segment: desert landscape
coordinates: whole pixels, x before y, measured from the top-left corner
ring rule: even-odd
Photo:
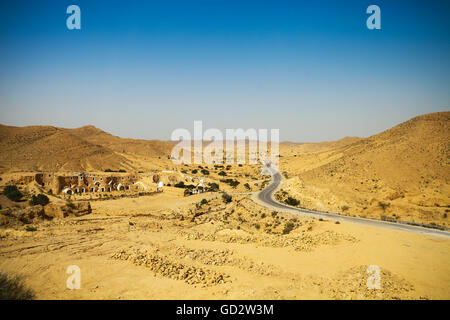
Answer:
[[[70,129],[48,126],[17,127],[0,125],[0,283],[21,298],[50,299],[450,299],[449,183],[450,111],[421,115],[368,138],[349,137],[336,141],[317,143],[280,142],[279,171],[284,178],[273,197],[279,203],[294,208],[330,213],[332,218],[316,217],[286,208],[274,207],[259,200],[258,194],[271,183],[271,176],[264,173],[262,164],[174,164],[170,155],[175,143],[167,141],[123,139],[92,126]],[[427,226],[400,230],[339,220],[340,216],[365,218],[392,224],[408,222]],[[77,265],[81,271],[81,287],[77,290],[67,289],[67,267]],[[380,270],[380,289],[368,289],[368,267],[376,265]],[[425,230],[440,230],[435,235]]]

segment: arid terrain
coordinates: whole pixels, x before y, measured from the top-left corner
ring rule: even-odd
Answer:
[[[0,273],[10,277],[19,276],[36,299],[450,299],[450,241],[448,236],[428,235],[419,232],[403,231],[312,217],[266,206],[255,199],[257,193],[269,184],[270,176],[261,175],[262,165],[175,165],[170,159],[173,142],[122,139],[91,126],[74,129],[47,127],[18,127],[0,126],[0,198]],[[449,199],[449,112],[423,115],[369,138],[351,137],[332,142],[316,143],[281,143],[280,148],[280,170],[285,180],[274,197],[279,201],[303,208],[382,220],[392,219],[448,227]],[[32,179],[39,172],[78,177],[81,172],[122,177],[133,174],[147,192],[119,189],[107,192],[54,193]],[[77,265],[81,271],[81,289],[72,291],[66,287],[67,267]],[[368,289],[368,265],[380,267],[380,289]],[[15,185],[20,195],[15,198],[5,190]],[[46,201],[36,200],[38,195],[45,195]],[[165,184],[159,191],[158,182]],[[191,195],[185,191],[198,191]]]
[[[368,138],[345,138],[339,141],[313,144],[298,144],[282,145],[281,151],[280,170],[286,178],[278,195],[284,199],[290,196],[299,200],[301,207],[316,210],[369,218],[402,220],[449,227],[450,187],[450,172],[449,168],[450,150],[450,112],[422,115],[386,131]]]

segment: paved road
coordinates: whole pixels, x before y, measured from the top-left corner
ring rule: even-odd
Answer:
[[[441,230],[428,228],[400,223],[396,223],[385,221],[355,217],[345,216],[335,214],[296,208],[278,202],[273,199],[273,194],[282,182],[282,178],[279,172],[275,172],[272,176],[272,181],[270,185],[258,193],[258,199],[267,206],[279,209],[288,210],[294,213],[311,216],[325,218],[338,221],[346,221],[354,223],[358,223],[371,226],[388,228],[413,232],[446,237],[450,237],[450,232]]]

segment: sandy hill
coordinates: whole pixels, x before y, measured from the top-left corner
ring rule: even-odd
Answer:
[[[0,165],[2,171],[12,170],[27,171],[53,170],[62,171],[103,170],[106,168],[117,169],[123,168],[128,169],[132,168],[130,161],[111,150],[103,146],[91,143],[77,136],[70,133],[70,130],[48,126],[40,126],[18,127],[0,125]]]
[[[284,142],[280,143],[280,150],[286,155],[300,154],[315,153],[330,150],[349,145],[361,140],[363,138],[355,137],[345,137],[335,141],[327,141],[315,143],[306,143]]]
[[[380,180],[392,187],[416,192],[421,190],[434,180],[434,182],[447,183],[450,176],[447,160],[449,155],[450,131],[450,112],[429,114],[414,118],[393,128],[366,139],[362,139],[356,143],[345,146],[337,151],[342,152],[342,157],[320,168],[315,172],[311,172],[310,175],[322,175],[342,174],[348,176]]]
[[[68,129],[68,132],[83,139],[84,140],[94,144],[100,145],[121,154],[136,155],[153,158],[156,157],[166,157],[170,155],[174,144],[166,141],[132,139],[122,138],[112,135],[93,126],[84,126],[84,127],[73,129]]]
[[[449,205],[449,187],[450,171],[448,166],[450,135],[450,111],[423,115],[412,119],[383,132],[365,139],[360,139],[346,145],[322,151],[319,146],[317,152],[308,153],[298,148],[298,155],[289,157],[283,161],[281,169],[291,177],[297,176],[296,187],[291,186],[292,192],[303,198],[305,206],[334,211],[342,211],[342,207],[349,208],[344,210],[357,214],[370,211],[371,206],[375,206],[379,212],[380,202],[386,204],[381,213],[391,212],[401,217],[415,213],[415,217],[432,217],[437,218],[444,215],[445,207]]]

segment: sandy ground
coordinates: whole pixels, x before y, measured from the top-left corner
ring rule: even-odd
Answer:
[[[38,299],[450,299],[450,243],[447,239],[393,230],[305,218],[297,219],[295,229],[288,234],[282,234],[275,228],[264,227],[281,220],[280,228],[291,218],[279,211],[274,218],[271,211],[252,202],[249,196],[234,197],[232,204],[223,204],[218,193],[203,194],[184,198],[179,196],[176,190],[161,194],[130,199],[98,201],[92,202],[93,214],[39,223],[35,232],[27,232],[22,229],[0,229],[0,271],[22,275],[26,285],[34,291]],[[72,264],[81,268],[81,290],[66,289],[67,268]],[[369,264],[381,267],[381,289],[368,289],[366,283],[368,275],[366,271]],[[199,208],[198,204],[204,197],[211,203]],[[255,229],[255,221],[262,226]]]

